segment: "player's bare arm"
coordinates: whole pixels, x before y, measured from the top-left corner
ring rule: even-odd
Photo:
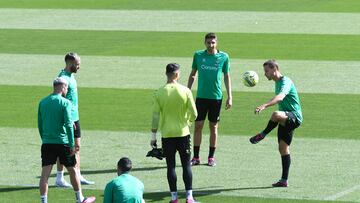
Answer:
[[[272,106],[280,102],[284,99],[286,95],[282,93],[279,94],[275,96],[269,101],[268,102],[257,107],[256,108],[254,112],[255,114],[259,114],[261,111],[270,106]]]
[[[189,76],[187,88],[188,87],[190,90],[195,80],[196,76],[197,70],[192,70]]]
[[[232,93],[231,82],[230,73],[226,73],[228,74],[224,74],[224,81],[228,97],[226,101],[226,105],[225,108],[226,110],[231,108],[232,104]]]

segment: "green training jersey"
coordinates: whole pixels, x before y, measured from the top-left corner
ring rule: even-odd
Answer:
[[[40,101],[38,109],[38,128],[43,144],[68,144],[70,147],[74,147],[74,140],[73,123],[71,117],[71,113],[72,105],[70,101],[63,97],[59,94],[51,94]]]
[[[144,188],[144,186],[142,182],[138,179],[130,174],[124,173],[111,181],[106,185],[104,193],[104,198],[103,203],[142,203]]]
[[[275,82],[275,94],[277,95],[281,93],[285,94],[286,95],[284,99],[279,104],[278,102],[279,110],[282,111],[288,111],[293,112],[300,123],[303,121],[302,112],[301,108],[300,101],[297,91],[293,82],[289,77],[283,76],[280,80]]]
[[[68,91],[66,95],[66,98],[71,101],[72,105],[72,117],[73,121],[78,121],[79,119],[78,102],[78,98],[77,83],[75,79],[74,74],[68,72],[64,70],[62,70],[58,76],[58,77],[62,77],[68,81]]]
[[[164,86],[156,91],[154,96],[153,109],[153,120],[152,129],[158,129],[159,121],[158,119],[154,119],[154,115],[160,114],[160,130],[163,138],[176,137],[180,137],[185,136],[190,134],[189,126],[191,122],[195,120],[197,115],[197,112],[194,100],[190,89],[180,84],[176,83],[169,83]]]
[[[210,54],[205,50],[196,51],[193,58],[192,69],[197,70],[198,74],[198,81],[197,98],[211,99],[215,99],[219,100],[222,99],[222,84],[221,80],[222,78],[222,74],[227,74],[230,70],[230,66],[229,57],[227,53],[220,51],[215,54]]]

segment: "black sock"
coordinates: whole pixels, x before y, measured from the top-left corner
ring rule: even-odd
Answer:
[[[291,162],[290,154],[286,155],[285,155],[281,157],[282,161],[282,178],[280,179],[284,180],[287,180],[288,178],[289,170]]]
[[[193,147],[194,151],[194,158],[199,158],[199,156],[200,146],[195,146]]]
[[[209,147],[209,154],[208,158],[213,158],[214,156],[215,151],[216,147]]]
[[[271,120],[269,120],[267,127],[265,129],[262,133],[265,135],[269,134],[278,124],[278,123]]]

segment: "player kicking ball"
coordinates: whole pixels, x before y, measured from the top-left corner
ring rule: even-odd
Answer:
[[[278,138],[279,150],[282,161],[282,176],[280,180],[272,185],[274,187],[288,187],[288,177],[291,160],[289,148],[293,137],[294,130],[299,127],[303,120],[299,96],[294,84],[291,79],[281,74],[278,63],[274,60],[268,60],[263,65],[266,78],[275,82],[275,96],[268,102],[256,107],[255,114],[259,114],[263,110],[268,107],[278,104],[279,110],[274,112],[273,113],[265,129],[258,134],[250,138],[250,142],[254,145],[266,137],[274,128],[278,126]]]

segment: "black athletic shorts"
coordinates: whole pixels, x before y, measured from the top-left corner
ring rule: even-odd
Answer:
[[[75,155],[71,156],[70,155],[70,148],[68,145],[58,144],[42,144],[41,149],[42,166],[46,166],[55,164],[57,160],[58,157],[60,162],[60,163],[64,165],[66,167],[71,167],[75,166],[76,162]]]
[[[205,120],[207,113],[208,115],[208,120],[211,122],[215,122],[213,123],[220,121],[220,113],[222,102],[222,100],[210,99],[196,98],[196,106],[198,114],[196,121],[201,121]]]
[[[76,127],[76,129],[74,129],[74,138],[80,138],[81,136],[81,131],[80,124],[79,120],[77,121],[74,122],[74,123]]]
[[[295,113],[289,112],[285,112],[285,113],[288,117],[287,122],[286,120],[285,126],[282,126],[280,123],[278,126],[278,141],[279,143],[281,139],[282,140],[289,145],[291,144],[294,131],[294,130],[300,126],[300,123],[294,114]]]
[[[178,151],[180,155],[187,155],[190,161],[191,151],[191,137],[192,136],[188,135],[183,137],[166,138],[162,138],[162,146],[164,155],[166,158],[170,157],[174,157],[177,151]]]

